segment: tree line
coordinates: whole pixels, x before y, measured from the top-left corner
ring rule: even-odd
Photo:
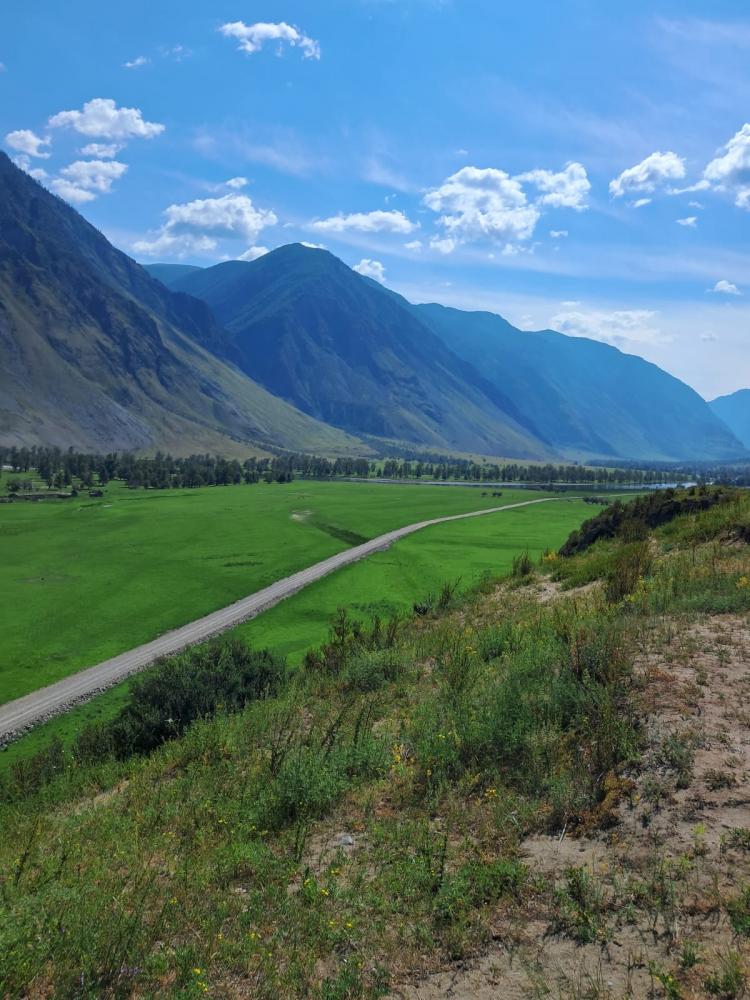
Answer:
[[[111,480],[120,480],[132,488],[188,488],[212,485],[250,484],[261,482],[290,482],[296,479],[371,478],[476,483],[514,483],[534,485],[569,484],[596,486],[657,485],[673,481],[685,471],[700,481],[700,472],[666,466],[648,468],[588,466],[572,463],[535,465],[518,462],[479,462],[442,456],[415,459],[343,457],[333,459],[309,454],[284,452],[265,457],[250,457],[243,461],[207,454],[178,457],[160,452],[148,457],[126,452],[100,454],[53,447],[0,447],[0,465],[17,473],[32,473],[50,489],[63,490],[104,486]],[[737,482],[742,473],[739,469],[725,470],[727,481]],[[32,477],[13,486],[21,491],[33,489]],[[720,470],[712,466],[711,477],[718,478]]]

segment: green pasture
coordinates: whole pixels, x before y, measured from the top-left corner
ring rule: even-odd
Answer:
[[[103,499],[90,499],[85,493],[71,500],[0,504],[0,635],[0,702],[5,702],[144,642],[263,587],[299,569],[385,531],[424,518],[473,510],[543,495],[506,489],[500,499],[478,488],[299,481],[295,483],[160,491],[129,491],[118,484],[109,486]],[[440,576],[456,574],[463,562],[460,542],[445,568],[435,568]],[[408,580],[419,583],[419,573],[406,565],[396,593],[403,598],[409,591]],[[490,528],[478,526],[468,529],[472,537],[482,536]],[[425,563],[430,563],[433,549],[428,545]],[[467,551],[466,567],[474,564]]]
[[[514,554],[527,550],[534,559],[548,547],[558,547],[571,531],[592,513],[592,507],[580,501],[564,499],[550,503],[505,511],[482,518],[454,522],[429,528],[402,540],[383,553],[377,553],[314,584],[237,629],[235,633],[252,645],[271,647],[287,655],[291,663],[300,662],[305,650],[325,638],[332,615],[342,606],[361,618],[408,612],[414,603],[437,591],[443,582],[460,580],[459,589],[466,590],[486,575],[500,576],[509,572]],[[502,498],[482,497],[482,490],[456,487],[413,487],[310,483],[301,488],[307,494],[314,492],[320,504],[347,490],[351,508],[370,503],[365,493],[374,493],[375,503],[402,503],[409,512],[399,523],[408,523],[421,517],[427,504],[458,505],[462,494],[465,510],[535,498],[530,491],[503,491]],[[114,714],[126,697],[127,682],[53,720],[8,747],[0,757],[0,767],[35,751],[57,735],[66,743],[85,722]],[[295,510],[292,494],[298,492],[297,483],[290,486],[240,487],[200,492],[240,494],[237,502],[244,502],[244,494],[263,489],[289,510]],[[81,621],[79,643],[93,642],[92,615]],[[39,644],[36,640],[26,655],[37,655]],[[295,525],[310,525],[311,517],[305,522],[290,522]],[[119,648],[127,648],[134,643],[123,642]],[[210,610],[202,606],[195,614]],[[151,560],[142,567],[147,572]]]

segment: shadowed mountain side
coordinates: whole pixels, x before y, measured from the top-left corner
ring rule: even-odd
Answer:
[[[511,402],[501,388],[482,378],[474,367],[456,356],[408,307],[383,288],[357,274],[330,253],[296,244],[280,248],[252,262],[230,261],[190,273],[171,283],[171,287],[203,299],[233,338],[232,348],[240,366],[268,389],[314,417],[353,432],[418,443],[435,448],[461,449],[506,456],[547,457],[552,451],[536,432],[533,414]]]
[[[205,450],[247,454],[249,446],[274,445],[351,453],[364,450],[358,441],[297,411],[259,386],[234,366],[232,342],[217,324],[206,304],[185,294],[174,294],[111,244],[66,203],[50,193],[0,154],[0,441],[15,444],[53,444],[95,449],[169,448],[179,454]]]
[[[412,307],[416,313],[457,355],[480,367],[487,379],[502,389],[514,405],[533,414],[538,431],[559,452],[575,459],[586,457],[653,460],[726,459],[743,455],[744,447],[693,389],[653,364],[598,341],[567,336],[553,331],[522,332],[494,313],[463,311],[432,304]]]
[[[709,405],[713,413],[726,424],[732,432],[742,443],[746,447],[750,450],[750,389],[740,389],[733,393],[719,397],[710,402]]]

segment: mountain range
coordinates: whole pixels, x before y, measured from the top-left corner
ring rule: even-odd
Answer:
[[[750,450],[750,389],[745,388],[728,395],[718,397],[710,402],[710,408],[718,418],[722,420],[744,446]]]
[[[65,202],[57,198],[0,154],[0,442],[18,445],[40,443],[101,450],[168,448],[177,454],[198,450],[247,455],[249,442],[350,453],[362,447],[359,441],[292,408],[242,373],[232,360],[233,343],[201,300],[173,292],[112,244]]]
[[[652,364],[603,344],[550,331],[524,333],[494,314],[415,304],[354,271],[327,251],[297,244],[281,247],[254,261],[229,261],[205,268],[175,264],[140,265],[120,251],[70,207],[0,154],[0,444],[55,444],[95,450],[170,450],[177,455],[201,450],[241,455],[270,448],[367,455],[398,443],[440,451],[480,453],[508,458],[638,460],[728,459],[746,456],[747,435],[729,427],[717,401],[710,407],[691,388]]]

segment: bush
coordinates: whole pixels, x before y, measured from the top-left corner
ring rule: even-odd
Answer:
[[[572,533],[559,551],[560,555],[566,557],[579,554],[601,539],[619,537],[626,541],[642,539],[649,528],[655,528],[668,523],[683,514],[695,514],[736,499],[738,495],[737,490],[724,487],[707,488],[703,486],[684,490],[664,489],[639,497],[625,504],[617,500],[594,517],[584,522],[579,529]]]
[[[152,751],[163,743],[180,735],[197,719],[209,717],[220,710],[239,711],[249,702],[277,693],[285,678],[287,669],[283,660],[267,651],[253,651],[237,640],[217,640],[170,658],[159,661],[153,669],[135,679],[128,703],[111,721],[86,727],[75,742],[74,755],[81,760],[90,760],[112,755],[120,759]]]

